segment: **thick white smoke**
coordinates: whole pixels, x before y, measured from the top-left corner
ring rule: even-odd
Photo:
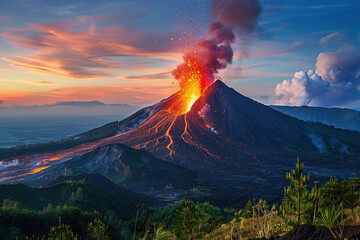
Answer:
[[[276,94],[276,104],[287,105],[293,105],[297,106],[302,105],[330,107],[337,106],[348,106],[360,100],[360,49],[353,49],[351,50],[332,52],[324,52],[319,54],[316,63],[316,70],[302,71],[295,73],[293,79],[289,80],[284,80],[281,84],[277,84],[275,92]]]

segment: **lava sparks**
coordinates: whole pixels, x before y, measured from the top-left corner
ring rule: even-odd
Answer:
[[[206,75],[204,69],[195,59],[189,57],[185,59],[185,63],[180,67],[184,69],[174,73],[175,78],[180,79],[181,77],[180,85],[181,89],[181,93],[182,99],[181,98],[182,103],[177,108],[173,107],[168,110],[172,113],[181,114],[188,112],[193,104],[201,95],[208,85],[206,82]]]
[[[211,37],[208,39],[200,39],[192,50],[184,55],[184,62],[177,67],[173,72],[174,78],[181,82],[180,83],[182,98],[183,103],[179,109],[170,109],[170,112],[177,114],[182,114],[189,111],[193,103],[197,100],[210,84],[214,81],[215,77],[219,70],[226,68],[227,64],[232,63],[233,51],[230,45],[235,39],[235,35],[230,28],[225,26],[220,22],[214,22],[209,27],[209,33]]]
[[[212,1],[214,14],[218,20],[209,24],[209,39],[202,38],[198,40],[193,48],[183,56],[184,62],[181,64],[172,72],[175,79],[179,81],[182,96],[181,103],[174,104],[169,107],[168,111],[177,115],[183,114],[189,111],[192,105],[215,79],[215,75],[222,69],[226,69],[227,65],[232,63],[234,53],[231,45],[235,40],[234,28],[239,28],[245,33],[251,32],[255,30],[258,16],[261,10],[258,0],[244,0],[240,1],[222,1],[220,10],[217,6],[220,4],[216,1]],[[234,11],[245,12],[245,15],[239,14],[233,14]],[[247,12],[247,9],[252,10]]]

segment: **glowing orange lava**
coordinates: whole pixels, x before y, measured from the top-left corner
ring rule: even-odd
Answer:
[[[182,102],[179,103],[174,103],[169,107],[168,111],[177,115],[183,114],[189,111],[194,103],[201,95],[207,87],[206,80],[206,71],[194,58],[188,57],[184,59],[185,61],[185,67],[181,68],[181,72],[175,73],[175,77],[180,80],[180,88],[181,86],[180,99],[177,100]]]
[[[165,134],[169,139],[169,143],[166,148],[169,150],[169,156],[171,157],[173,153],[173,149],[172,151],[171,147],[173,145],[173,141],[172,137],[170,133],[170,131],[175,122],[177,118],[178,117],[175,117],[170,126],[167,130]]]

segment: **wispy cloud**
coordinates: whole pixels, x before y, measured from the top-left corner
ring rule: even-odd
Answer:
[[[316,9],[325,9],[325,10],[341,8],[353,6],[350,4],[324,4],[322,5],[303,6],[297,5],[266,5],[267,8],[272,9],[294,9],[298,10],[303,9],[303,10]]]
[[[7,41],[14,45],[34,50],[35,54],[28,56],[15,56],[3,58],[3,60],[8,62],[14,66],[26,68],[43,74],[69,77],[74,78],[93,78],[114,77],[105,69],[120,69],[127,65],[125,60],[123,61],[114,60],[117,58],[127,58],[138,56],[144,58],[153,58],[169,60],[179,59],[179,55],[175,49],[175,44],[170,42],[159,41],[168,38],[164,35],[155,35],[151,33],[140,31],[127,27],[96,27],[96,21],[107,21],[122,17],[120,13],[104,15],[88,16],[79,17],[75,20],[68,20],[60,21],[49,24],[30,23],[28,28],[9,30],[3,34]]]
[[[342,43],[348,39],[350,37],[347,34],[338,32],[334,32],[320,39],[319,43],[324,46],[326,46],[330,44],[337,44]]]
[[[12,82],[23,83],[33,85],[39,86],[50,85],[56,85],[56,83],[55,82],[45,81],[33,81],[29,80],[15,79],[0,79],[0,82]]]
[[[295,41],[292,46],[287,47],[282,44],[277,43],[273,43],[266,41],[262,41],[264,42],[259,42],[259,44],[255,46],[247,45],[248,52],[247,58],[261,58],[265,57],[281,55],[295,51],[304,47],[307,46],[303,41]],[[235,51],[235,59],[241,59],[243,58],[242,54],[244,53],[241,51]]]
[[[12,69],[0,68],[0,71],[5,72],[19,72],[17,71]]]
[[[354,1],[353,3],[337,4],[323,4],[317,5],[307,4],[302,2],[301,5],[288,5],[290,4],[273,5],[269,4],[264,6],[265,12],[265,17],[260,23],[260,25],[265,24],[269,24],[277,22],[286,21],[297,18],[301,18],[314,16],[318,16],[332,13],[336,13],[345,11],[351,9],[359,8],[360,6],[358,2]],[[286,11],[288,14],[284,17],[278,17],[279,11]]]
[[[167,72],[156,73],[152,74],[138,75],[130,76],[126,76],[122,77],[123,79],[140,80],[153,80],[166,79],[170,79],[172,78],[171,71],[167,71]]]

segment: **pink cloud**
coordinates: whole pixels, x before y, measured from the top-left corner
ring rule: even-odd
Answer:
[[[21,67],[45,74],[69,77],[74,78],[88,78],[111,77],[111,74],[105,69],[119,69],[124,68],[128,69],[128,64],[124,61],[117,61],[108,57],[138,57],[145,58],[174,59],[178,59],[178,54],[173,43],[165,44],[156,43],[156,39],[167,39],[163,35],[155,36],[151,33],[144,32],[135,30],[128,27],[112,27],[96,28],[96,21],[105,21],[118,17],[117,14],[96,16],[81,16],[76,20],[68,20],[47,24],[31,23],[28,28],[11,30],[2,34],[6,40],[13,45],[30,49],[35,51],[34,55],[26,56],[14,56],[2,58],[14,66]]]
[[[168,72],[163,72],[151,74],[140,75],[132,76],[126,76],[122,77],[125,79],[138,80],[151,80],[168,79],[172,79],[171,71],[166,71]]]

